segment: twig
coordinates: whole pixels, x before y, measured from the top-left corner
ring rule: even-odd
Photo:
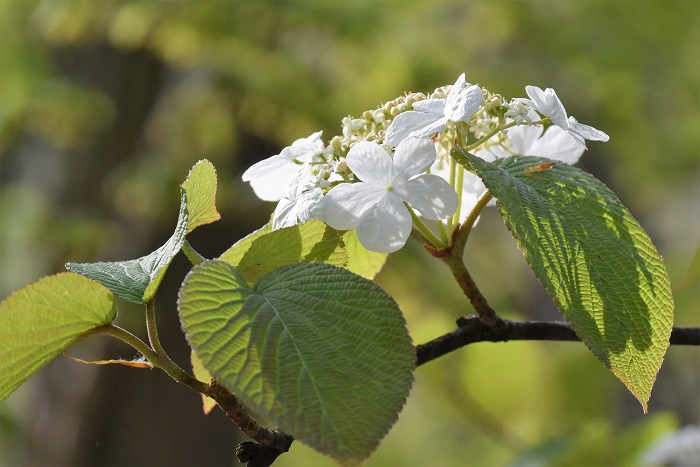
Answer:
[[[560,322],[545,322],[502,320],[504,325],[502,329],[496,330],[486,324],[481,318],[474,316],[462,317],[457,320],[458,328],[427,343],[417,346],[417,365],[421,365],[469,344],[479,342],[502,342],[513,340],[564,341],[580,341],[578,337],[568,324]],[[670,339],[670,345],[687,345],[700,346],[700,328],[694,327],[673,327]]]
[[[257,423],[248,413],[246,409],[237,397],[220,384],[213,378],[209,385],[208,396],[215,400],[220,407],[231,420],[248,436],[256,442],[244,442],[238,445],[236,452],[239,462],[248,463],[248,467],[269,467],[279,455],[288,451],[294,438],[278,430],[270,430]]]

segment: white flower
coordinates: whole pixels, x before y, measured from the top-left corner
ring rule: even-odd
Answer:
[[[544,157],[572,165],[578,162],[585,149],[574,136],[557,126],[550,126],[545,132],[543,125],[517,126],[506,130],[506,139],[502,145],[493,145],[477,151],[475,155],[489,161],[513,155],[523,155]]]
[[[460,211],[460,222],[464,221],[475,205],[479,198],[486,190],[486,188],[482,181],[477,175],[466,170],[463,171],[462,196]],[[446,180],[449,180],[450,165],[449,158],[446,160],[439,159],[431,168],[431,173],[436,175]]]
[[[323,205],[323,220],[332,227],[341,230],[356,229],[358,238],[366,249],[383,253],[391,253],[401,248],[407,240],[412,228],[411,215],[404,202],[416,209],[426,218],[436,220],[448,217],[456,210],[457,196],[449,183],[437,176],[423,173],[435,162],[436,152],[433,142],[426,139],[407,138],[398,145],[393,158],[378,144],[371,142],[360,142],[351,148],[346,159],[348,166],[361,181],[353,184],[346,183],[336,186],[327,193]]]
[[[323,201],[323,190],[318,186],[313,184],[313,177],[311,174],[309,164],[305,162],[290,179],[285,187],[280,200],[273,214],[273,230],[277,230],[285,227],[290,227],[300,223],[304,223],[310,219],[316,219],[320,217],[322,213],[321,204]]]
[[[249,181],[257,196],[261,199],[267,201],[279,201],[289,178],[299,169],[301,163],[310,161],[313,156],[320,153],[323,149],[321,138],[322,131],[318,131],[308,137],[296,140],[292,145],[285,148],[279,154],[259,162],[250,167],[242,176],[243,181]]]
[[[605,133],[590,126],[579,123],[574,117],[568,117],[563,105],[552,88],[547,88],[544,92],[541,88],[534,86],[526,86],[526,91],[530,99],[522,98],[513,99],[531,107],[546,117],[548,117],[552,123],[560,127],[576,138],[579,143],[585,146],[585,140],[604,141],[609,141],[609,136]]]
[[[465,75],[461,74],[451,89],[446,99],[428,99],[415,102],[412,107],[416,110],[404,112],[395,117],[387,130],[385,140],[389,145],[398,146],[401,141],[408,137],[424,138],[430,135],[444,131],[448,121],[455,122],[468,121],[480,107],[483,100],[483,95],[480,87],[476,85],[467,86]]]
[[[531,125],[532,121],[531,116],[529,110],[529,106],[520,102],[514,99],[511,103],[505,104],[505,107],[509,109],[504,114],[505,117],[509,117],[514,119],[517,125],[521,125],[524,121]]]

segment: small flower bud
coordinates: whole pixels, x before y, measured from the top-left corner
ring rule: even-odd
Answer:
[[[372,112],[368,110],[366,111],[364,111],[362,115],[362,118],[367,121],[372,121],[374,116]]]
[[[332,140],[330,142],[330,146],[334,149],[340,149],[342,145],[342,138],[339,136],[334,136]]]

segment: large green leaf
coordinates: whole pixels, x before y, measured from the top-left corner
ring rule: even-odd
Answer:
[[[117,296],[136,303],[147,302],[153,298],[171,261],[184,245],[186,235],[197,227],[220,219],[215,206],[216,182],[216,171],[209,161],[202,160],[195,165],[181,187],[181,197],[180,210],[175,231],[165,244],[150,254],[137,259],[117,262],[67,263],[66,267],[71,271],[79,273],[99,282],[111,290]]]
[[[345,266],[348,261],[348,256],[340,233],[321,222],[312,220],[306,223],[273,231],[264,228],[255,232],[234,245],[218,258],[236,267],[249,283],[253,283],[266,274],[281,266],[303,262],[322,262],[338,266]]]
[[[668,277],[664,264],[649,237],[612,191],[591,175],[569,165],[535,157],[521,156],[502,159],[493,164],[457,149],[453,155],[479,176],[497,199],[501,215],[534,272],[574,330],[596,356],[623,382],[642,404],[645,412],[652,387],[669,343],[673,317],[673,301]]]
[[[14,390],[46,364],[81,338],[86,332],[109,323],[116,317],[116,308],[113,295],[106,288],[94,281],[75,273],[62,273],[57,275],[47,277],[16,291],[0,303],[0,401],[4,400]]]
[[[396,420],[410,388],[415,361],[414,350],[402,315],[393,299],[374,284],[344,269],[321,263],[303,263],[284,266],[268,274],[252,288],[234,267],[222,261],[212,261],[195,268],[187,277],[180,293],[179,305],[180,317],[189,342],[205,366],[218,380],[257,412],[270,419],[285,432],[342,462],[358,462],[368,457]]]

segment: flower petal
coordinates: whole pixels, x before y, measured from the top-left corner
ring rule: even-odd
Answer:
[[[302,160],[307,163],[312,156],[323,151],[323,143],[321,139],[322,131],[314,133],[308,137],[295,140],[291,146],[285,147],[279,155],[289,160],[296,159]]]
[[[250,179],[249,182],[255,193],[259,198],[265,201],[276,201],[280,200],[288,181],[299,169],[299,165],[292,163],[287,163],[272,170],[267,172],[265,175]]]
[[[446,100],[444,99],[427,99],[413,103],[413,109],[418,112],[435,114],[439,117],[443,116],[444,113]]]
[[[360,218],[366,210],[370,208],[377,203],[377,200],[386,195],[387,191],[375,185],[360,182],[355,184],[345,183],[338,185],[330,190],[325,196],[322,205],[322,213],[319,219],[332,227],[339,230],[349,230],[355,228]]]
[[[378,143],[364,141],[356,144],[350,149],[346,157],[346,162],[348,166],[357,177],[362,181],[376,185],[381,185],[386,186],[390,184],[392,179],[392,171],[393,161],[391,157]]]
[[[481,88],[473,84],[459,94],[451,106],[449,97],[448,102],[445,108],[445,117],[450,121],[455,122],[468,121],[479,109],[483,101],[483,94]]]
[[[583,124],[579,123],[574,117],[569,117],[568,120],[569,129],[570,133],[576,134],[587,140],[608,142],[609,136],[605,133],[593,127]]]
[[[356,233],[359,240],[364,247],[370,250],[382,253],[392,253],[404,246],[411,232],[412,224],[410,213],[401,200],[390,192],[386,192],[384,196],[375,204],[364,212],[359,221],[356,228]]]
[[[440,119],[441,115],[437,115],[432,113],[419,112],[415,111],[407,111],[396,116],[390,125],[386,132],[385,138],[385,142],[392,146],[396,147],[407,137],[413,132],[429,125]]]
[[[530,104],[533,108],[545,116],[549,118],[551,122],[565,129],[568,129],[567,113],[553,88],[547,88],[543,92],[541,88],[534,86],[526,86],[526,91],[531,100],[534,105]]]
[[[434,220],[447,218],[453,214],[457,207],[458,198],[456,193],[449,183],[437,175],[429,174],[422,174],[408,181],[404,186],[408,194],[406,201],[409,205],[420,211],[424,217]]]
[[[443,117],[415,131],[412,132],[407,136],[417,138],[425,138],[433,134],[439,133],[445,130],[447,125],[448,120],[447,117]]]
[[[279,155],[275,155],[256,163],[250,167],[243,173],[242,178],[243,182],[248,182],[254,179],[267,176],[273,171],[291,162],[289,160]]]
[[[557,126],[550,126],[540,138],[533,143],[527,155],[538,156],[560,161],[572,165],[578,162],[586,147],[582,145],[574,136]]]
[[[401,180],[405,181],[416,175],[423,173],[436,161],[436,151],[434,143],[429,139],[420,139],[411,137],[403,140],[396,149],[393,161],[393,168],[394,172],[392,182],[394,184]]]

